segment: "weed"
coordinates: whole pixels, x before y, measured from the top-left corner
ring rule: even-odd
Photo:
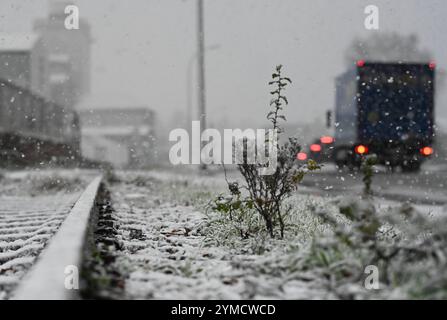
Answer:
[[[241,237],[246,238],[252,233],[252,223],[258,219],[252,216],[257,213],[264,222],[266,229],[272,238],[279,234],[280,238],[284,238],[285,220],[292,207],[284,205],[284,202],[295,190],[308,171],[315,170],[320,167],[313,161],[309,161],[307,165],[301,166],[295,157],[301,148],[296,138],[289,138],[288,142],[281,146],[275,142],[274,146],[277,150],[277,166],[272,175],[261,175],[261,169],[266,165],[259,163],[249,163],[245,160],[237,166],[246,183],[241,186],[236,182],[227,181],[230,194],[228,198],[219,198],[211,204],[212,209],[224,214],[228,214],[231,221],[235,221]],[[269,83],[274,88],[270,93],[272,97],[270,104],[272,110],[267,114],[267,118],[272,124],[272,129],[279,134],[283,132],[280,121],[287,121],[282,112],[288,101],[284,93],[287,86],[292,83],[291,79],[282,75],[282,66],[278,65],[275,70]],[[248,148],[244,148],[243,159],[247,159]],[[246,191],[247,196],[241,192]]]

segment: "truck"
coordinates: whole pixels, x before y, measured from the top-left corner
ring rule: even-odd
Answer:
[[[398,167],[407,172],[415,172],[419,170],[422,163],[434,153],[433,147],[435,131],[434,116],[435,62],[425,63],[394,63],[372,62],[359,60],[354,67],[336,78],[335,128],[334,132],[333,159],[338,166],[359,167],[363,157],[369,154],[376,154],[378,164],[383,164],[393,169]]]

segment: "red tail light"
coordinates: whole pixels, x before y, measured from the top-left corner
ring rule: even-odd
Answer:
[[[369,150],[367,146],[361,145],[359,145],[355,147],[355,151],[356,153],[361,155],[366,154],[367,154]]]
[[[330,136],[323,136],[320,138],[320,142],[323,144],[332,144],[334,142],[334,138]]]
[[[320,152],[322,149],[321,145],[317,144],[313,144],[310,146],[310,150],[313,152]]]
[[[424,156],[429,156],[433,154],[434,152],[433,148],[427,146],[425,147],[424,147],[420,149],[420,153]]]
[[[307,160],[307,154],[303,152],[299,152],[296,156],[296,159],[302,161]]]

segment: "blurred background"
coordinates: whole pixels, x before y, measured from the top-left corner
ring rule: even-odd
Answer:
[[[51,111],[51,121],[45,121],[39,126],[33,112],[27,114],[30,127],[29,132],[42,133],[51,138],[57,137],[65,149],[57,152],[92,162],[111,162],[114,166],[144,168],[167,162],[169,146],[168,135],[173,128],[187,127],[191,120],[199,119],[197,88],[197,0],[134,0],[130,2],[115,0],[40,1],[26,0],[2,0],[0,4],[0,78],[8,85],[16,86],[2,96],[11,105],[28,95],[17,93],[27,91],[61,107],[63,116],[58,120]],[[330,132],[326,127],[326,111],[335,109],[335,79],[359,60],[421,62],[435,61],[437,70],[435,116],[438,150],[443,150],[447,129],[447,93],[443,79],[447,58],[447,44],[443,33],[447,28],[447,3],[442,0],[419,1],[413,0],[374,1],[380,12],[380,30],[366,30],[364,9],[371,1],[347,0],[340,1],[318,0],[308,1],[228,0],[223,1],[204,1],[204,35],[207,126],[215,128],[256,128],[268,126],[265,116],[269,109],[269,90],[267,84],[274,66],[281,63],[294,84],[286,91],[290,103],[286,111],[287,120],[286,133],[299,136],[303,144],[310,144],[312,140]],[[63,26],[65,5],[74,4],[79,7],[81,23],[79,30],[66,30]],[[20,149],[16,154],[8,147],[2,156],[15,164],[31,158]],[[41,153],[53,155],[44,161],[54,161],[54,146],[40,143]],[[15,137],[5,137],[3,145],[15,146],[18,142]],[[51,126],[62,129],[51,132]]]

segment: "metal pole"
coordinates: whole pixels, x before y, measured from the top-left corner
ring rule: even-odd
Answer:
[[[192,83],[193,79],[192,78],[193,65],[198,55],[194,54],[190,59],[188,62],[187,71],[187,77],[186,81],[187,91],[187,107],[186,124],[185,129],[189,132],[191,128],[192,118],[192,92],[193,88]]]
[[[194,64],[198,58],[198,53],[196,52],[191,56],[187,66],[186,88],[187,88],[186,98],[187,102],[186,109],[187,114],[186,119],[186,125],[185,127],[188,131],[191,127],[191,122],[193,117],[192,112],[193,114],[193,101],[192,97],[193,85],[192,87],[193,79],[193,68]],[[205,48],[205,52],[207,52],[212,50],[216,50],[220,48],[220,44],[215,44]]]
[[[198,0],[197,7],[198,10],[197,14],[198,24],[197,22],[198,32],[198,80],[199,114],[200,124],[202,132],[206,129],[206,101],[205,78],[205,64],[204,31],[203,0]],[[206,164],[201,164],[201,169],[206,170]]]

